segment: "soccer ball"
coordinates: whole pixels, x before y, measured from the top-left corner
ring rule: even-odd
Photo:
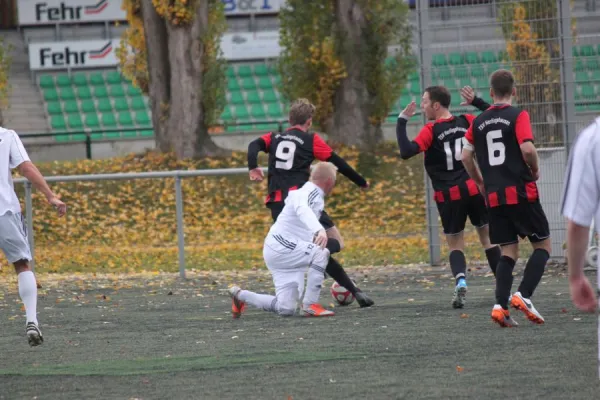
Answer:
[[[335,282],[334,282],[330,290],[332,296],[336,301],[340,305],[344,306],[349,305],[354,302],[355,298],[349,290]]]

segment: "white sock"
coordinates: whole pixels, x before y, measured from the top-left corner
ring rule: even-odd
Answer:
[[[237,295],[238,299],[247,303],[255,307],[268,311],[274,312],[277,310],[275,309],[276,297],[275,296],[263,294],[259,294],[246,290],[242,290]]]
[[[32,271],[25,271],[18,274],[18,284],[19,294],[25,306],[27,322],[33,322],[37,325],[38,324],[37,315],[37,285],[35,277]]]
[[[308,271],[306,287],[303,300],[303,306],[306,307],[319,302],[320,295],[324,278],[323,270],[320,268],[315,266],[311,266]]]

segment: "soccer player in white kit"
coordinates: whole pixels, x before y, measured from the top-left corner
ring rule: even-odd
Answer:
[[[27,178],[36,188],[44,194],[48,202],[57,209],[59,216],[63,216],[66,212],[66,205],[51,191],[42,175],[34,164],[30,160],[17,134],[13,131],[0,127],[0,247],[9,262],[13,264],[18,277],[18,290],[26,311],[26,335],[31,346],[37,346],[43,343],[43,337],[38,325],[37,316],[37,285],[35,277],[28,265],[32,258],[27,237],[27,233],[19,202],[15,192],[11,173],[11,169],[17,168],[20,174]]]
[[[234,318],[239,318],[244,310],[247,303],[263,310],[273,312],[283,316],[295,315],[298,304],[302,299],[302,312],[307,316],[323,317],[335,315],[318,303],[324,277],[324,273],[330,254],[326,247],[328,237],[319,220],[324,208],[324,199],[334,188],[336,180],[336,166],[327,162],[322,162],[315,165],[312,171],[310,180],[299,189],[289,193],[282,211],[266,236],[263,249],[264,260],[273,278],[276,295],[259,294],[234,286],[229,290],[232,298],[232,313]],[[306,275],[306,290],[303,289]]]
[[[596,230],[599,231],[600,215],[600,116],[589,126],[581,132],[571,152],[565,179],[562,213],[568,220],[567,231],[567,251],[570,289],[573,302],[579,309],[588,312],[595,312],[599,306],[595,291],[583,272],[585,255],[587,251],[590,227],[594,218]],[[600,347],[599,349],[599,377],[600,375]],[[600,294],[600,279],[597,287]],[[600,344],[600,322],[599,324],[599,346]]]

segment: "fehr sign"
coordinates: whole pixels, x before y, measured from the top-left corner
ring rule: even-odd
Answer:
[[[126,16],[125,10],[121,10],[122,0],[19,0],[18,7],[19,25],[44,25],[66,23],[95,22],[125,20]]]
[[[116,55],[116,48],[121,44],[119,39],[111,40],[98,40],[66,42],[40,43],[30,43],[29,48],[30,70],[36,70],[55,69],[86,68],[116,66],[118,62]]]

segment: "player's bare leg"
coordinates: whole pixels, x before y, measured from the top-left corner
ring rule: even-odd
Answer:
[[[514,327],[519,325],[511,318],[508,308],[513,279],[513,271],[518,255],[518,242],[507,244],[501,246],[502,253],[496,271],[496,302],[491,315],[493,321],[503,327]]]
[[[373,306],[375,302],[371,299],[357,287],[347,274],[341,265],[332,257],[330,257],[326,269],[326,273],[334,279],[340,285],[350,291],[357,301],[361,308]],[[332,255],[337,252],[341,251],[344,246],[344,241],[337,227],[334,226],[326,230],[328,241],[327,247]]]
[[[462,231],[456,234],[446,235],[447,244],[448,244],[450,252],[449,256],[449,260],[452,273],[455,279],[455,288],[451,304],[452,304],[453,308],[463,308],[466,300],[467,287],[466,280],[466,260],[464,254],[464,235]]]
[[[524,275],[517,292],[511,297],[511,306],[523,312],[530,321],[537,324],[544,324],[544,319],[540,313],[534,307],[530,299],[533,294],[543,275],[546,264],[550,256],[551,248],[551,243],[549,237],[539,242],[531,243],[534,250],[532,254],[528,260],[524,271]]]
[[[21,260],[14,263],[15,270],[18,277],[18,286],[19,294],[24,305],[26,313],[26,334],[28,338],[28,341],[31,346],[37,346],[43,343],[43,337],[38,325],[37,316],[37,285],[35,277],[26,260]]]
[[[500,246],[495,245],[491,244],[489,237],[489,225],[484,225],[476,228],[479,238],[481,244],[485,251],[486,257],[488,261],[490,268],[494,275],[496,275],[496,269],[501,256],[501,251]]]

